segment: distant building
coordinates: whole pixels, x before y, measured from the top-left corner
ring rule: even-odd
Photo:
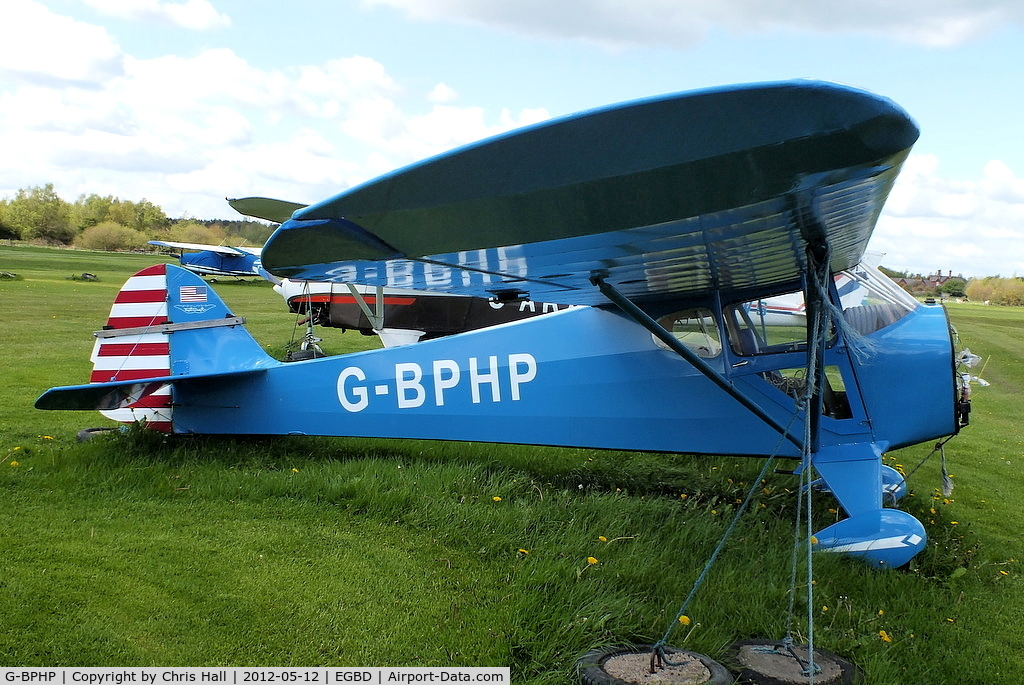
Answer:
[[[967,281],[960,275],[953,275],[952,270],[945,274],[940,268],[935,274],[931,274],[927,276],[916,275],[912,276],[898,277],[894,279],[895,282],[909,292],[913,293],[924,292],[930,292],[938,289],[951,279],[956,278]]]

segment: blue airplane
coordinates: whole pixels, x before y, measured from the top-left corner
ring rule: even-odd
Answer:
[[[35,402],[39,409],[99,409],[116,419],[174,433],[360,436],[514,443],[707,455],[781,456],[812,470],[839,502],[846,517],[815,534],[816,548],[861,556],[877,566],[902,566],[925,546],[925,529],[912,515],[885,504],[905,489],[900,476],[882,462],[890,450],[955,434],[966,424],[970,406],[968,381],[956,369],[955,340],[944,307],[919,303],[862,260],[878,216],[919,129],[893,101],[856,89],[811,80],[715,88],[619,104],[528,127],[420,162],[291,213],[262,250],[262,266],[278,278],[405,288],[513,302],[529,299],[577,306],[542,316],[399,347],[289,363],[270,358],[214,291],[196,275],[174,265],[156,265],[132,277],[116,299],[107,327],[97,333],[91,384],[52,388]],[[759,302],[800,294],[803,304],[801,317],[758,317]],[[836,282],[856,284],[861,297],[841,297]]]
[[[185,268],[199,275],[216,277],[225,276],[240,278],[256,276],[275,283],[281,283],[280,279],[263,269],[260,258],[262,247],[243,247],[223,246],[183,242],[151,240],[150,245],[180,250],[179,263]]]

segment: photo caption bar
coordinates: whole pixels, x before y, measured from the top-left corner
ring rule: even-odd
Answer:
[[[261,667],[254,668],[238,667],[212,668],[194,667],[172,668],[147,667],[133,668],[101,667],[20,668],[0,667],[0,685],[164,685],[168,684],[221,685],[273,684],[294,685],[342,685],[348,683],[365,683],[381,685],[396,683],[413,685],[423,683],[510,683],[510,669],[506,667],[344,667],[309,668]]]

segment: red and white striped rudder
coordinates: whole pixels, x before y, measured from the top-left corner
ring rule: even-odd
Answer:
[[[96,383],[170,376],[170,353],[168,336],[160,332],[147,332],[146,328],[166,323],[168,319],[166,265],[161,264],[144,269],[128,279],[114,301],[105,330],[140,329],[124,335],[97,338],[91,358],[93,367],[90,383]],[[106,417],[127,424],[142,422],[149,428],[166,432],[172,432],[172,386],[167,383],[150,383],[141,388],[117,408],[100,412]]]

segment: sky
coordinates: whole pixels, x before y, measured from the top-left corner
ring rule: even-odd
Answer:
[[[810,78],[839,82],[890,97],[910,113],[922,131],[880,219],[869,249],[885,253],[882,265],[910,272],[1024,276],[1024,4],[1017,0],[312,0],[3,0],[0,48],[0,198],[48,182],[68,202],[92,193],[153,202],[174,218],[237,219],[224,197],[264,196],[311,204],[406,164],[512,128],[617,102],[726,84]]]

